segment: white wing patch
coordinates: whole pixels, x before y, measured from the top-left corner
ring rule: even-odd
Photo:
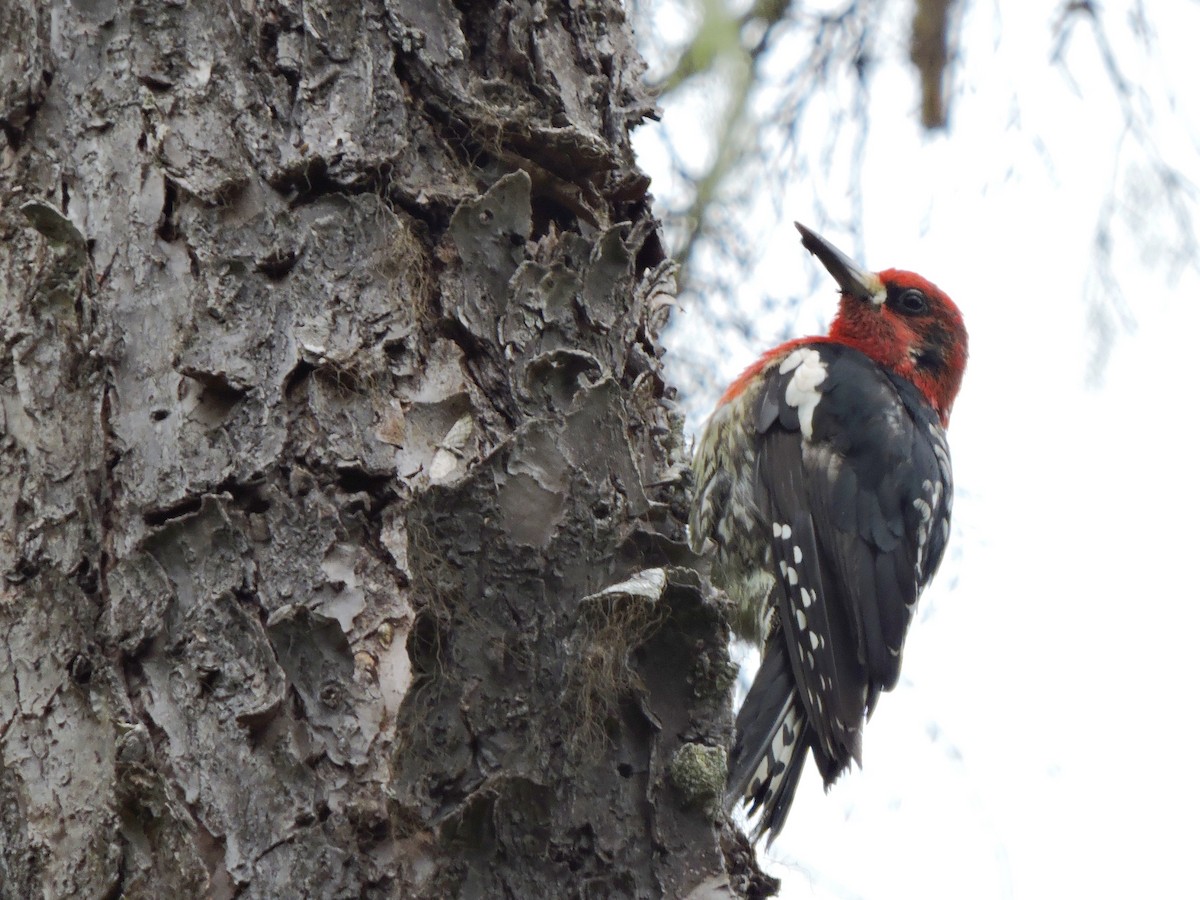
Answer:
[[[801,348],[790,353],[779,366],[779,370],[781,374],[786,374],[801,365],[805,358],[804,354],[811,352],[808,348]]]
[[[793,374],[786,387],[784,395],[785,402],[796,409],[803,437],[809,441],[812,437],[812,419],[814,411],[822,395],[816,388],[826,380],[827,369],[818,352],[810,347],[803,347],[794,351],[781,363],[779,371],[782,375],[794,370]]]

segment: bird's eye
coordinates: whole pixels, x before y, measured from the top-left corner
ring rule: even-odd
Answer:
[[[900,310],[906,313],[917,314],[925,312],[928,307],[928,301],[924,294],[920,291],[916,289],[909,289],[900,294],[897,300],[897,304]]]

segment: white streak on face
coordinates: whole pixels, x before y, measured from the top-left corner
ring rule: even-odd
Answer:
[[[827,372],[818,352],[812,348],[800,348],[792,353],[784,363],[790,363],[795,359],[799,360],[795,365],[785,370],[781,364],[780,372],[795,370],[786,387],[784,397],[786,403],[796,409],[803,437],[809,441],[812,437],[812,419],[814,411],[822,396],[817,387],[825,381]]]

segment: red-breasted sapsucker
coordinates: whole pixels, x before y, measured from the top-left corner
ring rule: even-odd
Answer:
[[[767,352],[732,384],[707,423],[695,454],[696,494],[689,525],[693,549],[713,556],[713,577],[733,599],[735,633],[763,644],[763,663],[738,714],[729,770],[729,803],[742,799],[757,822],[754,837],[776,838],[782,827],[809,752],[828,787],[861,753],[861,732],[881,693],[897,684],[905,636],[918,598],[942,559],[949,533],[952,477],[945,430],[967,361],[967,336],[960,312],[947,295],[921,276],[897,269],[868,273],[815,233],[798,224],[804,246],[822,262],[841,288],[840,306],[827,336],[796,339]]]

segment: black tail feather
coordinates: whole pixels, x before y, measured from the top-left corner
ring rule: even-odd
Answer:
[[[730,760],[726,805],[731,807],[741,800],[745,802],[750,816],[759,815],[753,835],[755,841],[768,834],[768,845],[778,836],[789,812],[804,763],[811,748],[812,736],[803,707],[794,691],[794,680],[782,630],[775,628],[766,642],[762,664],[737,716],[734,745]]]

